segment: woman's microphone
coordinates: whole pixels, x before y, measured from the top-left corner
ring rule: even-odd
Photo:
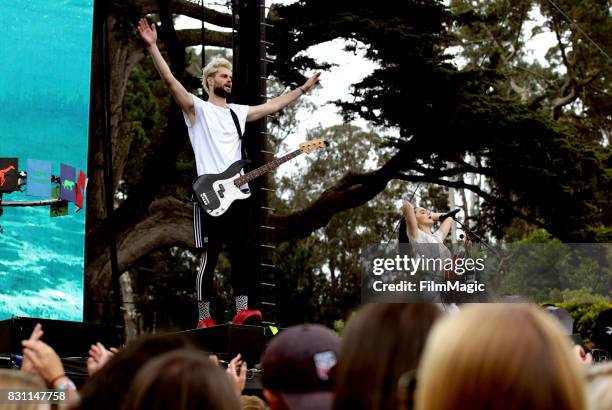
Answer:
[[[450,217],[454,219],[454,218],[461,210],[462,209],[458,208],[453,211],[446,213],[440,216],[438,220],[441,222]]]

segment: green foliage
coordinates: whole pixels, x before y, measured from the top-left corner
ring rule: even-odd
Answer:
[[[341,212],[334,216],[328,224],[305,239],[284,243],[276,248],[277,320],[283,325],[310,322],[323,323],[338,330],[349,313],[360,304],[362,268],[360,262],[362,247],[396,239],[402,197],[410,197],[415,187],[408,188],[407,183],[391,182],[386,189],[365,205]],[[309,156],[301,163],[294,163],[294,168],[280,177],[277,183],[282,197],[272,206],[282,213],[296,211],[316,198],[333,183],[349,172],[366,172],[377,167],[387,159],[391,150],[383,146],[383,139],[377,134],[347,124],[311,130],[309,138],[324,138],[331,143],[331,148]],[[422,195],[421,204],[441,204],[439,189]]]
[[[554,304],[557,306],[567,310],[575,321],[574,326],[577,332],[581,334],[587,340],[592,337],[596,319],[599,313],[612,308],[612,299],[593,294],[591,288],[583,288],[578,290],[567,290],[562,292],[562,302]]]
[[[344,330],[346,324],[345,320],[336,320],[335,322],[334,320],[333,328],[337,333],[342,334],[342,333]]]
[[[610,300],[612,295],[612,248],[607,244],[564,244],[548,237],[540,232],[535,232],[524,240],[508,246],[504,246],[503,251],[506,255],[503,265],[503,270],[497,272],[496,285],[500,291],[504,293],[524,296],[536,302],[564,300],[570,296],[574,301],[582,295],[581,290],[586,288],[596,297]],[[582,303],[587,303],[587,297],[583,297]]]
[[[432,183],[449,184],[440,175],[443,170],[465,167],[466,159],[477,159],[475,172],[486,177],[488,195],[482,211],[475,220],[481,231],[501,237],[518,216],[534,227],[543,228],[559,239],[576,242],[609,240],[612,213],[608,211],[612,189],[609,145],[602,144],[602,136],[609,139],[610,104],[601,101],[601,96],[610,94],[610,65],[589,51],[590,60],[577,57],[587,50],[586,42],[541,4],[546,24],[556,29],[577,51],[569,57],[571,78],[564,78],[556,59],[561,55],[552,50],[547,67],[527,64],[526,40],[521,31],[533,10],[532,2],[480,1],[453,1],[449,10],[439,2],[405,2],[405,11],[397,15],[395,2],[371,4],[363,1],[337,1],[330,4],[317,0],[309,0],[278,8],[275,35],[277,62],[273,69],[284,82],[298,81],[296,71],[314,63],[306,58],[293,58],[307,47],[337,38],[349,39],[347,49],[362,48],[368,58],[381,66],[354,86],[352,101],[337,101],[347,118],[359,116],[376,125],[397,127],[402,135],[389,143],[407,151],[402,169],[410,175],[426,175]],[[603,5],[589,0],[583,8],[563,3],[586,25],[589,7],[596,11],[592,29],[609,33],[610,19],[602,19]],[[580,88],[579,96],[583,109],[572,112],[565,106],[554,107],[558,97],[566,96],[573,81],[583,81],[590,75],[594,79]],[[450,46],[456,46],[466,66],[456,67],[446,53]],[[514,91],[517,80],[526,91],[522,94]],[[597,35],[604,45],[610,40]]]
[[[535,230],[527,235],[522,239],[517,242],[520,243],[525,244],[542,243],[560,243],[560,241],[553,238],[551,236],[548,232],[541,230]]]
[[[118,189],[121,194],[128,195],[133,186],[138,183],[147,155],[154,146],[154,142],[160,138],[166,119],[167,112],[170,103],[170,99],[163,83],[150,61],[145,60],[140,68],[134,68],[128,80],[124,100],[124,119],[120,131],[120,141],[131,141],[129,148],[129,159],[123,174],[123,182]]]

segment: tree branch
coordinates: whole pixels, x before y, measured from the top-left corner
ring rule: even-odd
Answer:
[[[578,97],[579,92],[579,88],[575,77],[573,64],[569,61],[564,44],[561,37],[560,28],[556,19],[553,19],[552,27],[558,42],[562,60],[566,68],[568,78],[561,90],[561,96],[553,100],[552,105],[552,117],[555,121],[559,118],[562,107],[571,103]]]
[[[172,197],[165,197],[153,201],[140,221],[133,226],[125,230],[118,239],[118,261],[119,271],[122,272],[127,269],[141,257],[155,250],[172,246],[180,246],[184,248],[193,248],[195,244],[192,225],[192,205],[180,201]],[[108,252],[104,252],[88,265],[94,286],[110,281],[110,274],[111,270]]]
[[[553,104],[552,111],[552,117],[555,121],[559,118],[561,111],[562,107],[571,103],[577,99],[579,92],[577,85],[573,84],[570,89],[570,93],[559,98],[555,98],[552,103]],[[574,82],[569,79],[570,83]]]
[[[208,23],[218,26],[232,28],[232,15],[228,13],[223,13],[206,7],[202,8],[198,3],[184,0],[173,0],[171,3],[171,13],[179,14],[199,20],[203,20]],[[140,7],[145,14],[159,13],[159,6],[155,0],[135,0],[136,6]]]
[[[566,53],[565,46],[563,43],[559,29],[558,23],[555,21],[553,24],[553,30],[557,39],[563,62],[566,67],[569,76],[572,78],[574,77],[574,66],[569,60]]]
[[[513,91],[515,91],[520,97],[523,102],[528,100],[529,96],[529,93],[527,89],[528,88],[520,87],[515,81],[513,77],[510,82],[510,85]]]
[[[403,174],[399,173],[396,179],[398,179],[410,182],[426,182],[459,189],[467,189],[473,192],[485,200],[499,207],[507,210],[513,215],[544,229],[549,229],[544,223],[525,214],[508,205],[506,201],[503,201],[486,192],[478,186],[466,183],[462,181],[450,181],[428,176],[419,176]]]
[[[553,100],[552,118],[556,120],[560,115],[561,109],[562,107],[571,103],[577,99],[579,95],[581,90],[586,86],[599,77],[600,71],[599,69],[597,72],[585,80],[581,82],[577,82],[576,78],[570,77],[562,89],[562,97],[557,98]],[[569,94],[565,95],[565,94],[569,88]]]
[[[463,161],[459,162],[462,166],[454,168],[447,168],[439,170],[428,168],[418,164],[413,164],[412,168],[420,173],[438,177],[447,176],[453,176],[461,174],[470,173],[480,174],[485,175],[491,175],[492,173],[490,169],[480,167],[476,167]]]
[[[503,62],[506,64],[513,58],[517,50],[514,46],[512,51],[506,55],[505,52],[506,47],[501,43],[497,37],[495,37],[486,24],[482,23],[480,25],[481,27],[493,41],[499,50]]]
[[[204,36],[205,46],[211,46],[227,48],[232,48],[232,32],[222,32],[205,29]],[[201,45],[202,41],[202,33],[201,29],[184,29],[177,31],[178,38],[182,46],[186,47],[188,46]]]
[[[412,151],[412,146],[407,145],[399,151],[382,167],[378,170],[366,173],[347,173],[330,188],[326,190],[313,202],[305,208],[287,215],[271,215],[270,222],[276,227],[275,234],[275,241],[282,242],[291,239],[304,238],[315,230],[324,226],[330,221],[333,216],[339,212],[362,205],[380,193],[406,163],[405,156]]]

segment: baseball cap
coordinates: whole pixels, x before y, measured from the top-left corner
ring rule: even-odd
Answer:
[[[596,319],[592,339],[597,345],[601,349],[607,350],[612,354],[612,308],[604,311],[600,312]]]
[[[331,409],[333,397],[332,392],[333,386],[332,369],[335,365],[340,341],[339,337],[331,330],[319,325],[301,325],[287,328],[274,338],[264,353],[261,360],[262,372],[262,383],[265,388],[281,395],[291,410],[324,410]]]
[[[566,335],[573,335],[574,320],[566,309],[560,308],[549,304],[544,306],[544,310],[546,311],[556,318],[564,331]]]

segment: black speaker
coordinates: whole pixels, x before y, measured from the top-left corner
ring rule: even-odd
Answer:
[[[42,324],[43,333],[42,340],[53,348],[61,358],[71,357],[87,357],[90,345],[100,342],[108,348],[113,347],[119,347],[123,341],[123,331],[121,326],[55,320],[19,317],[0,321],[0,354],[22,354],[21,340],[28,339],[36,323]]]

